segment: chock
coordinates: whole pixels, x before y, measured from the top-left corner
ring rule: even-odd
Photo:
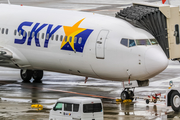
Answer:
[[[30,108],[37,108],[38,112],[40,110],[43,110],[43,105],[39,104],[34,104],[30,106],[32,107]]]
[[[122,99],[116,99],[116,102],[122,102]]]
[[[131,103],[133,101],[131,99],[127,99],[122,102],[124,103]]]

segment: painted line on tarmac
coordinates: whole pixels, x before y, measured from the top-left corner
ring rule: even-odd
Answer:
[[[116,98],[114,98],[102,96],[95,95],[82,93],[75,92],[62,90],[58,90],[54,89],[45,88],[31,87],[25,86],[23,87],[30,88],[41,89],[46,90],[60,92],[67,93],[80,95],[85,96],[95,97],[98,98],[103,98],[107,99],[116,100]]]
[[[108,97],[95,95],[82,93],[74,92],[70,91],[58,90],[52,89],[44,88],[42,89],[53,91],[61,92],[74,94],[86,96],[88,96],[100,98],[112,99],[115,100],[115,98]]]

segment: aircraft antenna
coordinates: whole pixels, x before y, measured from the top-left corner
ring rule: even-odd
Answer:
[[[8,4],[11,4],[10,1],[11,0],[8,0]]]

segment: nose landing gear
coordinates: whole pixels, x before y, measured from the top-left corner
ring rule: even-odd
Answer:
[[[126,100],[127,99],[131,99],[133,102],[134,98],[134,92],[135,86],[132,91],[131,89],[130,91],[130,88],[125,88],[122,92],[120,98],[121,96],[122,101]]]

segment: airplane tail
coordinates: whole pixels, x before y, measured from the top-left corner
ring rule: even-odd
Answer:
[[[169,4],[170,6],[170,1],[168,0],[162,0],[162,4]]]

